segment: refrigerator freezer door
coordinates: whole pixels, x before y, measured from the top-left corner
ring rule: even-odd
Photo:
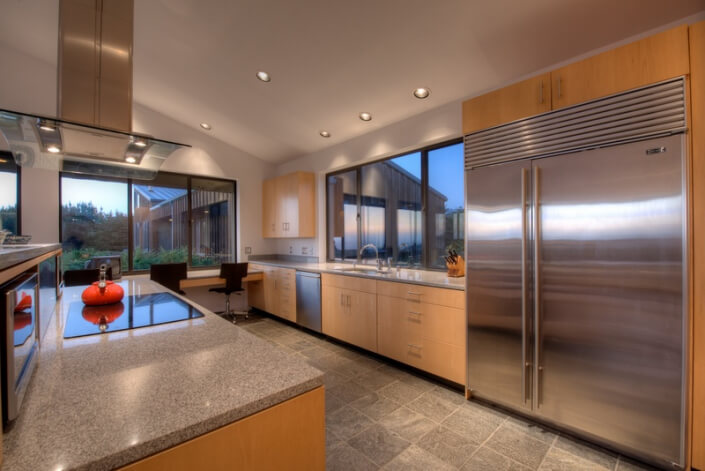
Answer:
[[[685,211],[683,135],[679,135],[533,161],[539,242],[536,336],[535,412],[550,420],[659,462],[683,464],[684,351]]]
[[[520,408],[531,408],[530,339],[530,282],[529,229],[530,161],[524,161],[474,169],[466,173],[466,226],[467,256],[466,285],[468,327],[468,387],[474,395],[505,405]]]

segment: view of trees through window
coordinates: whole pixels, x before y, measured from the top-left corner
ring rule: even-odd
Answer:
[[[368,244],[376,245],[381,259],[393,258],[393,262],[403,266],[445,268],[444,257],[450,249],[462,255],[464,247],[464,188],[463,143],[456,141],[334,173],[327,175],[328,258],[335,260],[366,260],[374,257],[374,250],[367,250],[359,257],[359,249]]]
[[[156,179],[148,181],[117,180],[61,174],[61,235],[64,252],[63,269],[75,269],[89,267],[95,264],[95,260],[109,256],[120,258],[123,270],[148,270],[151,264],[160,263],[189,262],[191,266],[214,266],[234,259],[235,217],[235,182],[165,173],[159,173]],[[132,228],[129,227],[128,209],[130,213]]]
[[[18,234],[18,226],[19,222],[18,211],[18,169],[11,154],[0,152],[0,228],[9,231],[14,234]]]

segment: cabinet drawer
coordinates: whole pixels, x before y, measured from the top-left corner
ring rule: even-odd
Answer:
[[[377,292],[377,281],[373,279],[369,279],[353,276],[338,275],[323,273],[321,279],[322,286],[329,286],[373,294]]]
[[[412,284],[382,281],[377,281],[377,292],[381,295],[399,298],[419,303],[435,304],[464,310],[465,306],[465,292],[461,290],[438,288]]]
[[[465,348],[465,314],[464,310],[445,306],[422,303],[386,296],[378,295],[377,306],[379,323],[392,331],[405,332],[417,338],[424,338]]]
[[[465,384],[465,348],[414,336],[408,332],[403,333],[393,329],[380,328],[379,335],[379,353],[409,365],[461,384]]]

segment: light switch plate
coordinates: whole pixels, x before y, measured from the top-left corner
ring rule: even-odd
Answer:
[[[252,254],[252,248],[248,246],[249,247],[245,247],[245,254]]]

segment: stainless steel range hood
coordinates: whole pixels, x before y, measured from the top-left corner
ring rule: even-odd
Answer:
[[[4,137],[18,165],[87,174],[146,179],[153,179],[165,159],[177,149],[190,146],[169,141],[157,139],[150,136],[97,127],[61,119],[21,113],[7,110],[0,110],[0,131]]]

